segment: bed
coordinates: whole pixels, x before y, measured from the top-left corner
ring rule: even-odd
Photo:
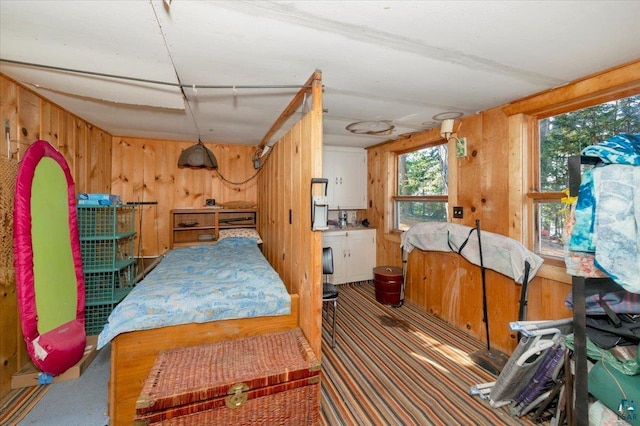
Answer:
[[[167,253],[164,258],[127,296],[113,311],[98,340],[98,347],[103,347],[111,341],[111,376],[109,386],[109,413],[111,424],[131,424],[135,411],[135,402],[150,369],[158,353],[163,350],[289,329],[298,327],[298,295],[289,295],[282,281],[262,254],[254,238],[232,236],[216,243],[177,248]]]

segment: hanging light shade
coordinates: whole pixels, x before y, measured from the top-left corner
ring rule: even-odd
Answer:
[[[178,167],[186,167],[197,168],[214,169],[218,168],[217,160],[212,152],[199,140],[197,144],[182,151],[179,158],[178,163]]]

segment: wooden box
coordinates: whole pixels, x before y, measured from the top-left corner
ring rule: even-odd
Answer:
[[[272,333],[161,352],[155,361],[136,404],[135,425],[213,425],[266,424],[295,425],[317,425],[319,415],[320,363],[300,330],[294,329],[288,331]]]

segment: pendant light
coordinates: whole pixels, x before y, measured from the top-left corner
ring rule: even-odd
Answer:
[[[208,169],[217,169],[218,167],[217,160],[214,155],[199,139],[197,144],[182,151],[179,158],[178,163],[179,167],[201,168]]]

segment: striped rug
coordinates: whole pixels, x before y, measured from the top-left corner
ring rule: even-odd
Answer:
[[[468,354],[485,348],[483,343],[408,302],[398,309],[375,302],[373,282],[339,285],[339,312],[337,324],[336,348],[331,349],[328,322],[324,321],[322,351],[321,423],[325,425],[512,425],[533,424],[527,420],[511,417],[505,408],[495,409],[478,397],[469,395],[470,386],[496,380],[494,376],[473,363]]]
[[[0,400],[0,425],[5,425],[10,426],[17,425],[36,405],[50,388],[49,384],[37,386],[26,387],[12,390]]]

